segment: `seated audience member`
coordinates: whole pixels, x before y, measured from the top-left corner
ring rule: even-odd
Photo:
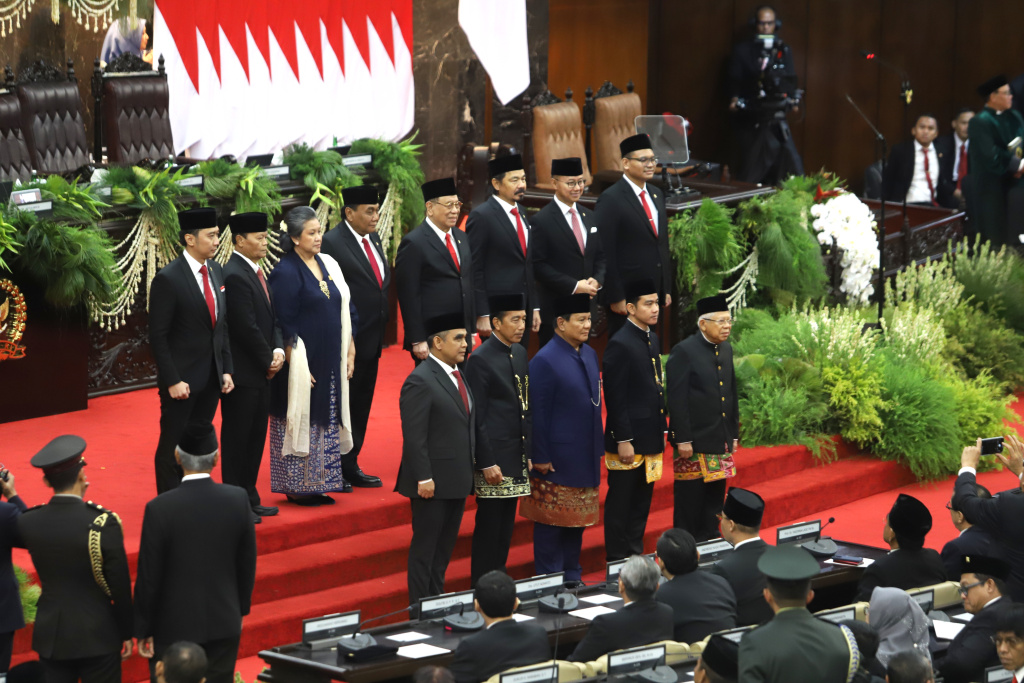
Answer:
[[[882,666],[887,667],[891,658],[898,652],[916,649],[930,659],[929,650],[929,620],[920,607],[907,592],[898,588],[876,587],[872,593],[868,613],[869,621],[877,633],[879,641],[876,656]]]
[[[206,679],[207,658],[203,648],[192,642],[180,641],[170,645],[165,651],[161,660],[157,661],[155,665],[155,676],[157,683],[204,683]]]
[[[699,556],[693,536],[687,530],[672,528],[664,532],[657,542],[657,554],[656,561],[667,582],[659,587],[655,599],[672,607],[674,614],[674,638],[677,642],[694,643],[717,631],[730,629],[735,626],[736,603],[732,588],[724,578],[698,568]]]
[[[708,641],[694,669],[694,683],[736,683],[738,679],[738,656],[739,644],[723,636],[715,634]]]
[[[962,557],[966,555],[981,555],[989,557],[998,557],[1002,556],[1002,551],[989,533],[979,527],[972,525],[966,518],[953,497],[947,505],[953,525],[958,530],[959,535],[945,544],[940,554],[948,578],[959,576]],[[983,486],[976,483],[975,493],[978,498],[984,500],[992,498],[990,492]]]
[[[936,664],[936,670],[943,678],[946,683],[964,683],[984,680],[984,669],[998,665],[998,656],[992,639],[996,634],[1001,617],[1014,606],[1011,600],[1004,597],[1009,567],[1003,560],[977,555],[965,555],[962,561],[960,572],[960,590],[965,610],[974,616],[955,637],[942,657]]]
[[[511,616],[519,604],[514,581],[501,571],[490,571],[482,576],[476,584],[474,607],[482,615],[486,625],[485,629],[463,639],[455,650],[451,670],[455,683],[477,683],[511,668],[539,663],[551,659],[552,654],[545,628],[534,622],[516,622]]]
[[[428,666],[420,667],[413,675],[413,683],[454,683],[454,679],[452,673],[448,668],[437,666]]]
[[[586,635],[569,657],[569,661],[592,661],[609,652],[673,639],[673,612],[671,607],[653,599],[659,583],[659,571],[657,565],[648,557],[634,555],[626,561],[619,574],[618,589],[625,606],[613,613],[600,615],[593,620]]]
[[[735,547],[709,570],[726,579],[732,587],[737,603],[737,626],[757,625],[768,621],[772,615],[771,609],[764,599],[765,578],[757,567],[758,560],[769,546],[758,536],[764,512],[764,500],[754,492],[739,488],[731,488],[727,494],[720,519],[720,532],[723,538]]]
[[[884,195],[887,201],[902,202],[905,197],[907,204],[918,204],[955,207],[957,202],[953,197],[954,186],[951,180],[952,158],[940,153],[932,143],[938,135],[938,122],[932,115],[921,115],[911,130],[913,140],[897,143],[891,151],[885,180]]]
[[[993,640],[1000,663],[1003,668],[1014,673],[1014,678],[1018,681],[1024,680],[1024,606],[1014,605],[1004,612],[996,626],[997,630]]]
[[[887,671],[886,679],[887,683],[933,683],[934,675],[929,659],[918,651],[905,651],[896,654],[890,661]]]
[[[970,107],[962,107],[957,111],[956,116],[951,123],[951,131],[937,138],[934,143],[937,153],[951,160],[946,165],[950,172],[949,180],[953,189],[953,199],[959,203],[963,200],[964,180],[969,172],[968,152],[969,148],[969,124],[975,113]]]
[[[923,548],[926,535],[932,527],[932,517],[926,506],[914,497],[900,493],[886,518],[883,530],[883,539],[892,549],[889,554],[877,560],[865,570],[858,584],[857,601],[869,601],[873,590],[877,586],[894,587],[904,589],[933,585],[948,580],[939,554],[935,550]]]
[[[850,619],[840,622],[852,632],[861,655],[860,668],[870,679],[870,683],[877,683],[884,682],[887,668],[878,661],[877,654],[880,642],[878,633],[874,627],[867,622],[854,619]],[[862,680],[868,680],[862,676]]]

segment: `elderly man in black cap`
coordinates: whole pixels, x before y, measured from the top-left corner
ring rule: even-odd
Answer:
[[[576,294],[588,294],[593,302],[606,278],[606,260],[596,222],[596,213],[577,204],[586,189],[581,158],[552,159],[551,171],[555,189],[555,197],[533,217],[533,243],[534,269],[539,288],[542,324],[538,337],[542,346],[552,338],[554,313],[552,309],[555,299]]]
[[[375,390],[385,331],[389,316],[388,292],[392,274],[377,231],[380,203],[379,194],[372,185],[343,188],[344,221],[325,234],[321,250],[337,260],[350,289],[358,320],[355,336],[356,355],[353,375],[349,382],[350,412],[352,422],[353,448],[342,456],[342,469],[345,480],[356,487],[374,488],[383,486],[380,478],[363,472],[357,460],[363,445]]]
[[[1013,95],[1007,79],[1003,74],[990,79],[978,87],[977,92],[986,105],[969,123],[968,132],[971,143],[968,149],[968,158],[971,171],[971,194],[968,198],[968,207],[974,230],[995,247],[1005,244],[1020,246],[1018,238],[1019,228],[1011,231],[1010,224],[1019,226],[1021,217],[1008,215],[1007,202],[1012,190],[1021,186],[1021,178],[1024,173],[1024,118],[1013,107]]]
[[[32,647],[39,655],[46,683],[121,683],[121,660],[131,655],[133,622],[130,577],[120,520],[115,513],[83,499],[89,484],[84,471],[86,442],[79,436],[64,435],[52,440],[32,458],[31,464],[43,470],[44,483],[53,489],[54,495],[47,504],[28,509],[19,519],[16,546],[27,548],[37,571],[42,590],[33,632]]]
[[[747,633],[739,644],[739,683],[848,683],[857,671],[860,657],[854,635],[844,626],[816,618],[806,607],[815,596],[809,581],[819,573],[819,565],[809,552],[799,547],[785,546],[769,548],[759,560],[758,567],[768,580],[763,594],[774,613],[772,620]]]
[[[699,331],[674,346],[666,367],[668,379],[669,441],[675,448],[674,526],[689,530],[699,542],[716,536],[717,514],[721,512],[727,479],[736,475],[734,455],[738,447],[738,406],[732,348],[728,341],[733,322],[725,297],[720,295],[697,301]]]
[[[530,226],[524,208],[517,203],[524,195],[527,183],[521,154],[493,158],[487,164],[493,195],[470,213],[466,225],[473,257],[475,302],[477,329],[483,337],[489,334],[491,313],[488,309],[488,296],[492,293],[522,293],[526,298],[528,322],[521,344],[528,349],[530,332],[539,332],[541,320],[539,303],[534,291],[533,252]]]
[[[659,318],[658,288],[652,280],[629,281],[625,287],[627,322],[610,340],[605,351],[602,376],[607,413],[605,436],[605,463],[608,470],[608,491],[606,499],[604,524],[606,555],[608,562],[644,553],[643,542],[655,482],[661,479],[666,428],[664,386],[659,340],[653,329]]]
[[[766,585],[764,576],[756,565],[769,546],[759,536],[765,506],[762,498],[754,492],[739,488],[730,488],[726,497],[719,523],[721,536],[733,546],[733,550],[713,565],[710,570],[726,579],[735,593],[737,604],[737,626],[760,625],[771,618],[772,611],[763,598],[763,590]]]
[[[408,585],[410,605],[417,605],[419,599],[443,593],[446,572],[458,535],[467,496],[472,492],[477,448],[481,440],[480,426],[472,392],[458,367],[465,359],[468,346],[464,314],[458,311],[430,318],[423,324],[431,349],[427,362],[420,363],[407,378],[401,390],[399,404],[402,424],[403,450],[395,491],[411,500],[413,534],[408,557]]]
[[[699,569],[699,553],[693,536],[686,530],[671,528],[663,533],[657,543],[656,561],[666,582],[660,586],[655,596],[657,600],[672,607],[674,614],[674,638],[677,642],[690,643],[699,642],[713,632],[730,629],[736,625],[736,600],[733,590],[725,579],[712,573]]]
[[[226,288],[221,267],[214,259],[219,243],[219,230],[216,211],[210,208],[197,208],[178,213],[183,253],[158,272],[152,281],[149,298],[149,331],[150,347],[156,363],[161,410],[159,439],[155,455],[157,493],[177,487],[182,475],[174,459],[174,450],[187,424],[212,423],[221,393],[229,393],[234,387],[232,358],[228,330]]]
[[[488,298],[488,309],[491,313],[492,335],[480,345],[467,362],[467,377],[476,402],[476,416],[482,436],[478,443],[476,457],[475,488],[477,507],[472,547],[471,576],[473,586],[485,574],[493,570],[504,572],[512,538],[519,498],[530,494],[529,470],[532,439],[532,419],[529,402],[529,367],[525,348],[521,344],[528,320],[525,297],[520,293],[493,295]]]
[[[716,633],[709,638],[694,669],[694,683],[737,683],[739,674],[739,643]]]
[[[431,347],[427,339],[426,320],[452,312],[460,312],[464,319],[463,328],[467,330],[468,349],[472,348],[472,334],[475,330],[475,311],[473,285],[473,265],[469,241],[465,233],[456,227],[462,204],[458,197],[454,180],[445,178],[426,182],[421,188],[425,203],[425,220],[402,238],[397,250],[395,267],[398,296],[404,328],[404,348],[410,351],[417,364],[428,358]]]
[[[667,307],[671,305],[673,269],[669,251],[668,224],[663,191],[647,183],[653,178],[658,163],[648,134],[638,134],[626,138],[620,144],[623,177],[601,194],[596,205],[599,229],[607,261],[607,275],[604,289],[605,299],[614,315],[609,315],[609,335],[613,335],[626,321],[625,283],[636,279],[652,278],[658,288],[661,303]]]
[[[883,530],[883,539],[891,548],[889,554],[877,560],[865,570],[858,584],[857,599],[868,601],[875,586],[893,587],[906,590],[912,588],[933,585],[948,580],[940,555],[935,550],[923,547],[926,536],[932,526],[932,517],[926,506],[916,498],[900,493],[885,519]]]

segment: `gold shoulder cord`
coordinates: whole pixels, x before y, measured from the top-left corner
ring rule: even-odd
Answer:
[[[95,518],[90,528],[88,536],[88,547],[92,571],[95,581],[98,585],[108,597],[112,597],[111,591],[102,571],[103,563],[103,558],[101,544],[101,531],[107,520],[110,513],[104,511]]]

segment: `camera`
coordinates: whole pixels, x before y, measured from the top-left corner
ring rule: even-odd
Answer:
[[[1004,437],[993,437],[991,438],[985,438],[981,440],[981,455],[992,455],[1002,453],[1004,444]]]

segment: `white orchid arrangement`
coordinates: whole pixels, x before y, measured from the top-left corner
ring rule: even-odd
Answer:
[[[879,259],[877,232],[877,223],[870,208],[855,195],[847,192],[842,192],[824,202],[814,204],[810,210],[813,221],[812,226],[820,243],[828,248],[834,245],[843,251],[841,262],[842,271],[840,289],[852,304],[866,305],[874,291],[872,281]]]

